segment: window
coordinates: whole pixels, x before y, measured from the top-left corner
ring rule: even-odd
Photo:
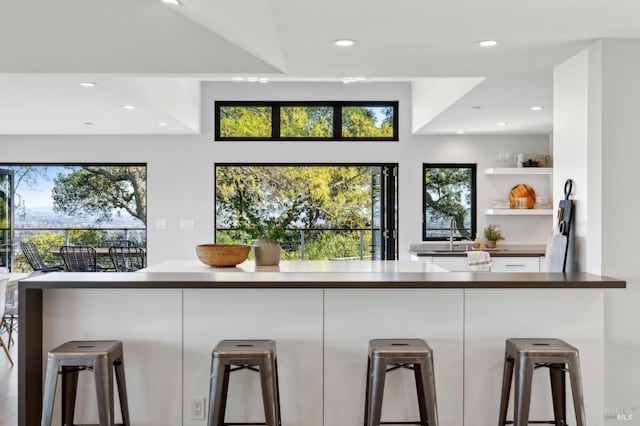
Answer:
[[[423,164],[423,240],[444,240],[449,238],[451,218],[455,218],[456,226],[454,232],[454,238],[458,240],[463,239],[474,239],[477,231],[476,218],[476,164]]]
[[[312,140],[339,141],[371,140],[398,141],[398,102],[376,102],[370,101],[334,102],[317,101],[311,102],[287,101],[274,102],[264,101],[215,101],[215,134],[218,141],[248,140],[263,141]]]
[[[397,242],[395,237],[397,226],[397,191],[396,176],[397,164],[352,164],[346,165],[294,164],[215,164],[215,219],[216,227],[215,242],[220,243],[250,243],[258,237],[273,236],[282,242],[284,259],[326,260],[331,259],[395,259],[397,255]]]
[[[12,246],[11,259],[16,271],[24,272],[32,271],[19,247],[21,241],[34,242],[47,263],[60,263],[60,259],[54,256],[53,251],[66,244],[106,247],[116,241],[128,240],[138,246],[146,247],[146,164],[2,164],[0,168],[0,177],[8,171],[16,178],[11,192],[14,237]],[[3,237],[0,232],[0,244]]]

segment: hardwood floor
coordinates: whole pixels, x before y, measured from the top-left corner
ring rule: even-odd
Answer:
[[[11,366],[0,348],[0,426],[17,426],[17,394],[18,372],[17,365]],[[12,359],[17,360],[17,345],[12,345],[11,350]]]

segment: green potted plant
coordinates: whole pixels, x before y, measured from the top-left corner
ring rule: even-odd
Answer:
[[[244,229],[254,241],[253,246],[254,247],[255,261],[257,266],[275,266],[279,264],[281,252],[281,242],[284,238],[286,229],[285,225],[279,222],[278,218],[260,219],[256,218],[252,218],[249,223]]]
[[[496,242],[500,240],[505,240],[501,232],[499,227],[496,225],[490,224],[485,227],[484,231],[484,235],[486,242],[487,248],[496,248]]]

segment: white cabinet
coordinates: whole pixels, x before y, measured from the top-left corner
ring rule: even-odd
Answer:
[[[492,260],[491,272],[540,272],[540,257],[493,257]]]
[[[540,257],[499,257],[493,256],[491,259],[492,263],[491,272],[540,272]],[[451,272],[470,272],[466,256],[433,256],[431,262]]]
[[[432,259],[432,263],[445,269],[451,272],[469,272],[468,262],[466,256],[433,256]]]

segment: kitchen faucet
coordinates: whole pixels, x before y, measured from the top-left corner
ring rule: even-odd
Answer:
[[[449,251],[453,251],[454,247],[453,248],[454,234],[456,227],[456,221],[454,216],[451,216],[450,222],[450,226],[449,245]]]

